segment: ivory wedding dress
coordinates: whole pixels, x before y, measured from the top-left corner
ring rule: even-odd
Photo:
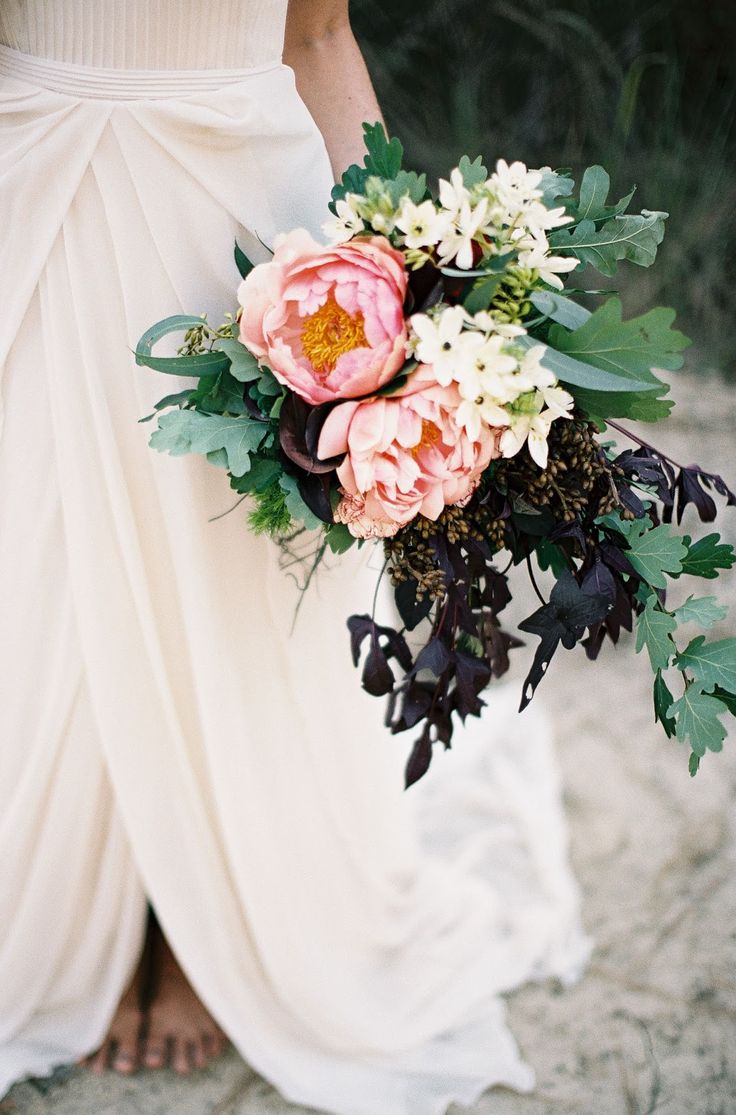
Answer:
[[[2,0],[0,16],[0,354],[4,416],[0,451],[0,1096],[12,1082],[88,1053],[99,1045],[140,954],[148,895],[191,984],[249,1063],[291,1100],[341,1115],[436,1115],[498,1083],[529,1090],[534,1080],[505,1025],[501,993],[531,978],[575,976],[585,958],[548,726],[539,713],[512,714],[517,695],[498,688],[485,719],[467,729],[418,786],[403,794],[400,771],[410,740],[386,735],[380,702],[363,695],[347,652],[345,617],[370,606],[376,574],[369,559],[343,559],[310,590],[293,634],[294,586],[278,567],[276,546],[247,532],[241,510],[208,523],[233,502],[223,474],[198,458],[171,459],[147,448],[151,426],[136,422],[167,389],[161,377],[132,363],[130,347],[152,321],[179,311],[208,312],[214,322],[235,305],[234,237],[252,229],[267,243],[278,231],[302,224],[318,234],[332,180],[323,141],[280,58],[287,0]]]

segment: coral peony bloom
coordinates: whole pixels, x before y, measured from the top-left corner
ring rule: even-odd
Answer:
[[[242,283],[237,294],[243,310],[240,322],[240,339],[251,352],[269,365],[277,379],[312,404],[369,394],[389,381],[405,362],[407,333],[403,307],[408,279],[402,255],[382,237],[361,238],[328,248],[318,244],[304,229],[297,229],[279,240],[272,260],[254,268]]]
[[[329,413],[320,434],[319,457],[326,458],[343,453],[347,455],[337,471],[344,496],[335,511],[335,520],[346,524],[353,535],[362,538],[391,536],[420,513],[435,521],[445,506],[468,500],[490,460],[499,456],[498,438],[501,432],[483,425],[476,439],[471,439],[453,417],[461,399],[456,386],[439,386],[433,373],[421,369],[412,376],[407,386],[396,395],[340,404]]]

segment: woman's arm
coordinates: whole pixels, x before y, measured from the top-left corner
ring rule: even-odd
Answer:
[[[348,16],[348,0],[289,0],[284,53],[284,62],[294,69],[298,90],[323,134],[336,178],[353,162],[362,163],[364,145],[361,125],[363,121],[372,122],[383,119],[363,57],[353,35]]]

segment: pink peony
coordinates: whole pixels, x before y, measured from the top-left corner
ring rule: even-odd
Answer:
[[[240,340],[251,352],[269,365],[277,379],[312,404],[369,394],[390,380],[405,361],[407,332],[403,308],[408,278],[402,256],[382,237],[361,238],[333,247],[320,246],[304,229],[297,229],[279,240],[272,260],[254,268],[240,285],[238,297],[243,309],[240,324]]]
[[[440,387],[430,369],[420,369],[397,395],[339,404],[327,416],[320,436],[318,453],[321,458],[347,454],[337,471],[344,495],[335,512],[335,520],[346,524],[354,537],[389,537],[420,513],[435,521],[445,506],[468,500],[490,460],[499,456],[498,434],[484,425],[475,441],[455,422],[454,414],[461,400],[456,386]]]

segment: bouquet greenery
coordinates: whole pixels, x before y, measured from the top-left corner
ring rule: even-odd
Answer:
[[[424,175],[402,169],[403,148],[378,125],[364,125],[367,153],[363,167],[351,166],[333,191],[324,245],[299,228],[278,238],[270,261],[254,266],[236,244],[240,311],[215,330],[202,318],[177,315],[150,328],[137,345],[136,360],[165,373],[195,377],[195,383],[157,403],[152,448],[174,454],[199,453],[227,472],[232,489],[252,501],[248,525],[289,547],[301,536],[311,540],[309,575],[325,554],[374,541],[382,547],[402,626],[381,626],[370,613],[348,618],[352,652],[367,692],[388,698],[386,722],[393,733],[420,729],[406,767],[407,786],[427,771],[435,741],[450,747],[455,720],[479,714],[488,682],[504,673],[519,638],[501,626],[513,566],[526,568],[541,604],[519,627],[540,639],[522,692],[521,709],[530,701],[558,647],[583,645],[589,659],[636,624],[636,650],[646,649],[653,673],[654,716],[668,735],[688,744],[693,775],[706,751],[722,749],[725,715],[736,714],[736,639],[676,641],[681,623],[709,628],[726,614],[713,597],[692,595],[676,609],[667,605],[667,583],[685,575],[712,580],[736,561],[733,549],[712,532],[697,541],[672,529],[690,503],[705,523],[717,517],[714,493],[733,506],[736,498],[719,476],[680,466],[617,422],[622,418],[654,423],[669,415],[668,386],[653,369],[677,370],[688,339],[672,328],[674,312],[663,307],[624,321],[620,301],[608,291],[562,285],[588,267],[610,277],[620,262],[651,266],[664,233],[666,212],[627,213],[634,192],[611,204],[608,174],[597,165],[585,171],[578,192],[567,173],[499,161],[494,172],[464,156],[433,197]],[[153,344],[172,331],[186,332],[176,357],[153,356]],[[537,589],[534,565],[556,577],[548,600]],[[632,447],[617,448],[608,429],[624,436]],[[590,311],[572,296],[583,295],[597,307]]]

